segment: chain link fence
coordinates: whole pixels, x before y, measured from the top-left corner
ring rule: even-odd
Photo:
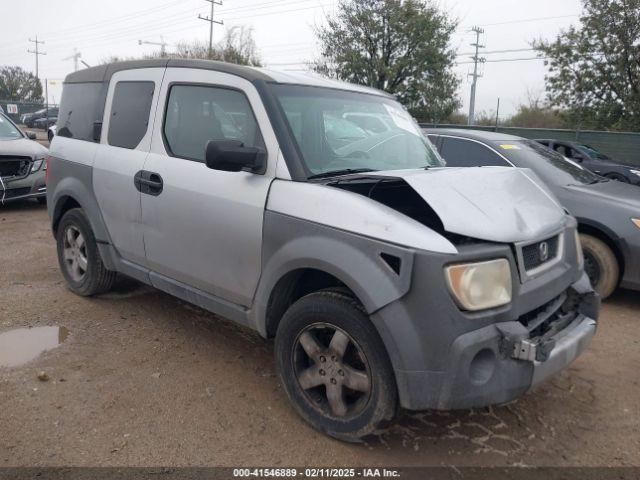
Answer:
[[[23,124],[26,115],[36,113],[44,110],[42,117],[47,117],[52,118],[58,115],[55,110],[58,106],[53,104],[16,102],[16,101],[0,99],[0,106],[6,115],[17,124]]]

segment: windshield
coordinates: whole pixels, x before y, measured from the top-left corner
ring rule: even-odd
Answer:
[[[381,170],[414,169],[445,165],[408,112],[398,103],[392,99],[376,95],[307,86],[273,85],[274,90],[307,168],[311,175],[352,170]]]
[[[608,156],[600,152],[594,148],[590,146],[581,143],[580,147],[587,152],[588,155],[592,158],[598,159],[601,160],[608,160],[609,158]]]
[[[566,159],[556,152],[532,140],[519,140],[521,141],[494,142],[494,147],[504,156],[518,167],[531,169],[546,182],[559,185],[580,184],[590,184],[597,183],[603,179],[578,165]]]
[[[6,117],[0,113],[0,139],[5,140],[18,139],[23,138],[23,136],[19,129]]]

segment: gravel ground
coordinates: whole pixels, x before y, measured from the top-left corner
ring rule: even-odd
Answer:
[[[591,348],[567,371],[509,406],[468,411],[404,413],[394,426],[360,445],[346,445],[317,433],[300,420],[289,405],[274,373],[272,344],[254,334],[153,289],[124,280],[114,293],[94,299],[79,298],[68,291],[59,272],[45,208],[27,202],[0,208],[0,334],[21,327],[64,326],[71,332],[64,343],[27,364],[13,368],[0,368],[0,466],[301,466],[440,465],[497,466],[520,465],[640,466],[640,294],[621,290],[605,305],[598,334]],[[37,378],[42,371],[50,378],[45,383]]]

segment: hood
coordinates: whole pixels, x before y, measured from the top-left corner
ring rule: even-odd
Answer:
[[[564,225],[567,216],[554,196],[535,182],[527,174],[527,170],[505,167],[483,167],[481,168],[445,168],[426,170],[410,170],[366,173],[362,175],[371,178],[399,178],[408,184],[437,214],[447,232],[473,238],[504,243],[511,243],[539,238],[556,231]]]
[[[588,185],[568,185],[563,187],[565,190],[598,199],[599,201],[608,202],[625,205],[640,210],[640,187],[617,181],[610,180]]]
[[[0,156],[26,156],[33,157],[37,155],[45,155],[49,152],[47,149],[35,141],[24,138],[23,139],[9,140],[0,140]]]

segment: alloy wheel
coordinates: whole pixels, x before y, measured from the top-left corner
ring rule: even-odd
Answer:
[[[88,266],[88,259],[85,238],[77,227],[69,225],[64,232],[63,247],[63,257],[67,271],[72,279],[76,282],[81,282],[86,274]]]
[[[346,419],[356,416],[365,409],[370,399],[372,390],[371,374],[367,359],[358,343],[343,330],[330,324],[323,323],[310,325],[302,331],[294,343],[292,357],[294,370],[298,384],[311,405],[324,414],[342,419]]]

